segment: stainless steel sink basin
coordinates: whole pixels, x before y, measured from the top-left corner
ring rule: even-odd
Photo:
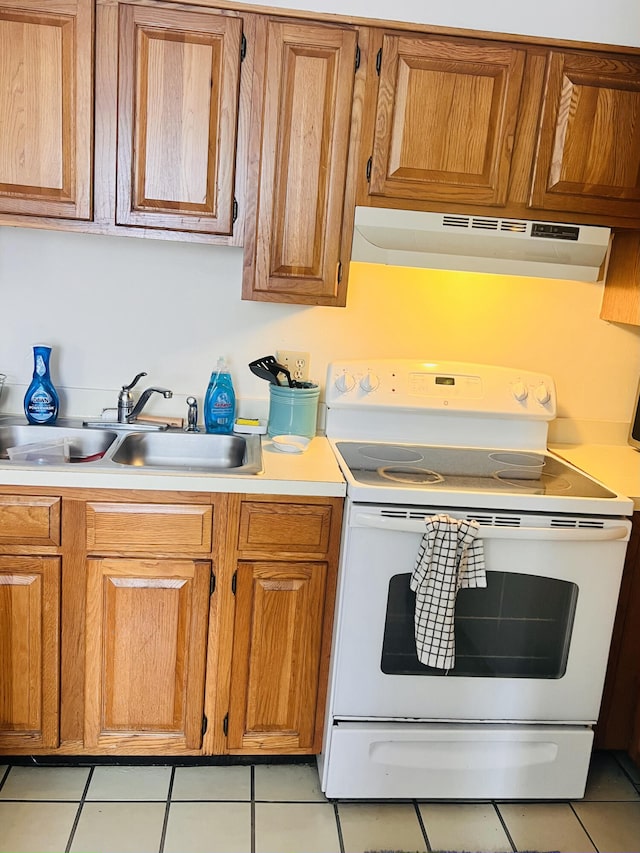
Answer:
[[[79,427],[43,426],[26,424],[0,425],[0,461],[9,460],[7,448],[30,444],[41,443],[66,438],[69,442],[69,462],[91,462],[101,459],[119,435],[115,431],[92,430]]]
[[[219,474],[256,474],[262,470],[262,455],[259,435],[246,436],[180,433],[139,433],[126,435],[113,453],[112,461],[119,464],[156,469],[205,472]]]

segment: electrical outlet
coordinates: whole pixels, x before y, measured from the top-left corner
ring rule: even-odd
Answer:
[[[303,352],[281,350],[276,353],[277,361],[290,370],[291,378],[300,381],[309,381],[309,353]]]

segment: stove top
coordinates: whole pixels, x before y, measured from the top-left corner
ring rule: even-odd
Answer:
[[[500,494],[568,496],[611,499],[616,497],[614,492],[553,456],[541,453],[507,450],[493,450],[470,448],[448,448],[414,445],[337,441],[336,448],[354,480],[360,484],[400,489],[408,487],[421,490],[465,492],[492,492]]]
[[[594,515],[631,515],[634,504],[547,450],[548,423],[556,417],[555,381],[547,374],[511,368],[460,362],[422,361],[407,359],[370,359],[334,362],[329,365],[326,386],[326,433],[347,481],[347,496],[353,501],[382,504],[429,506],[442,509],[456,507]]]

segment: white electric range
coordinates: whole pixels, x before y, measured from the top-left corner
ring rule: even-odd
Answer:
[[[548,422],[556,416],[554,380],[545,374],[477,364],[379,359],[331,363],[328,372],[326,433],[348,483],[325,736],[319,766],[323,791],[330,797],[378,798],[579,797],[583,793],[600,701],[633,504],[546,450]],[[447,672],[422,665],[417,658],[414,631],[415,597],[408,584],[428,518],[437,514],[478,522],[487,567],[487,588],[458,591],[455,613],[456,664]]]

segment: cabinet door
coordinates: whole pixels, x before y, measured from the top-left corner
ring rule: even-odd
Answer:
[[[640,218],[640,59],[632,57],[616,57],[599,54],[578,54],[550,52],[546,90],[531,197],[531,206],[553,210]]]
[[[121,224],[230,235],[233,227],[234,173],[242,28],[242,19],[219,15],[124,5],[120,8],[119,31],[118,170],[116,223]]]
[[[462,202],[501,205],[506,201],[525,56],[525,51],[506,45],[387,35],[383,39],[369,195],[400,199]]]
[[[89,220],[92,214],[91,181],[93,111],[92,25],[93,7],[91,0],[37,2],[33,0],[0,2],[0,212]]]
[[[9,754],[13,748],[23,752],[25,747],[38,748],[54,748],[58,746],[60,559],[56,557],[19,557],[1,556],[0,561],[0,750]]]
[[[262,124],[257,120],[252,134],[259,148],[258,185],[255,215],[248,216],[248,232],[245,239],[245,265],[243,298],[312,304],[344,304],[344,286],[340,288],[341,262],[346,266],[349,256],[344,251],[343,211],[345,196],[356,44],[356,34],[353,30],[325,25],[268,21],[264,73],[256,75],[254,100],[262,104]]]
[[[316,718],[327,568],[325,563],[240,562],[237,569],[236,600],[231,694],[228,727],[228,747],[230,751],[307,753],[319,751],[320,745],[316,740]]]
[[[203,698],[211,567],[207,561],[123,559],[88,559],[86,630],[85,743],[86,748],[120,745],[160,752],[164,749],[200,749],[203,724]]]

